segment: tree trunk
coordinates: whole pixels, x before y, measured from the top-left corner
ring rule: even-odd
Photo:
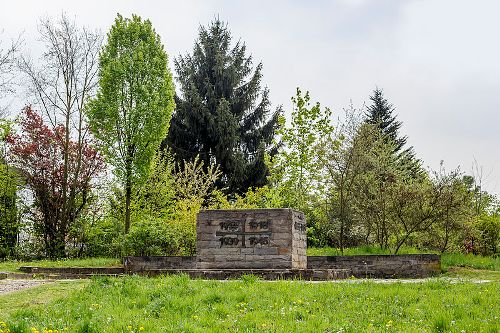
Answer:
[[[130,215],[131,191],[131,183],[129,177],[126,181],[126,196],[125,219],[125,233],[126,235],[129,231],[130,227]]]

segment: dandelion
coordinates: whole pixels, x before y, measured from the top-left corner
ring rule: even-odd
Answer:
[[[386,325],[387,328],[388,326],[388,328],[392,326],[393,326],[393,321],[391,320],[389,320]]]
[[[142,325],[140,328],[139,326],[139,331],[144,331],[145,329]]]

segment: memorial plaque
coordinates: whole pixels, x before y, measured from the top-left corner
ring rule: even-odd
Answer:
[[[228,268],[247,269],[272,269],[276,268],[303,269],[307,268],[306,243],[306,221],[303,213],[289,209],[255,209],[251,210],[210,210],[199,212],[197,220],[197,267],[201,269]]]

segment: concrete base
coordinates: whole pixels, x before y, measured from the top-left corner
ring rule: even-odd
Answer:
[[[177,274],[186,274],[191,277],[189,278],[223,280],[234,279],[238,279],[245,275],[253,275],[265,280],[282,280],[287,279],[310,280],[320,281],[345,279],[351,277],[350,270],[344,269],[306,269],[302,270],[286,269],[157,269],[138,272],[136,273],[149,276]]]

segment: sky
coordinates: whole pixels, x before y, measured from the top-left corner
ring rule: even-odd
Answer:
[[[385,96],[395,107],[398,120],[403,123],[401,130],[426,166],[436,170],[442,159],[448,171],[457,167],[470,174],[475,160],[482,171],[483,184],[489,192],[500,194],[500,34],[500,0],[382,0],[248,1],[210,0],[159,1],[147,0],[26,1],[2,1],[0,16],[0,37],[4,43],[22,32],[26,51],[36,57],[43,49],[38,39],[37,24],[40,17],[58,17],[64,12],[80,25],[107,32],[118,13],[128,17],[133,13],[150,20],[164,43],[172,69],[173,58],[191,51],[200,25],[206,25],[217,16],[227,22],[234,40],[244,41],[255,63],[263,62],[263,84],[269,87],[273,106],[282,105],[289,114],[292,107],[290,99],[297,87],[310,92],[313,101],[318,101],[338,115],[352,102],[356,108],[369,103],[369,96],[376,87],[383,89]],[[17,108],[27,103],[19,97],[10,107]]]

